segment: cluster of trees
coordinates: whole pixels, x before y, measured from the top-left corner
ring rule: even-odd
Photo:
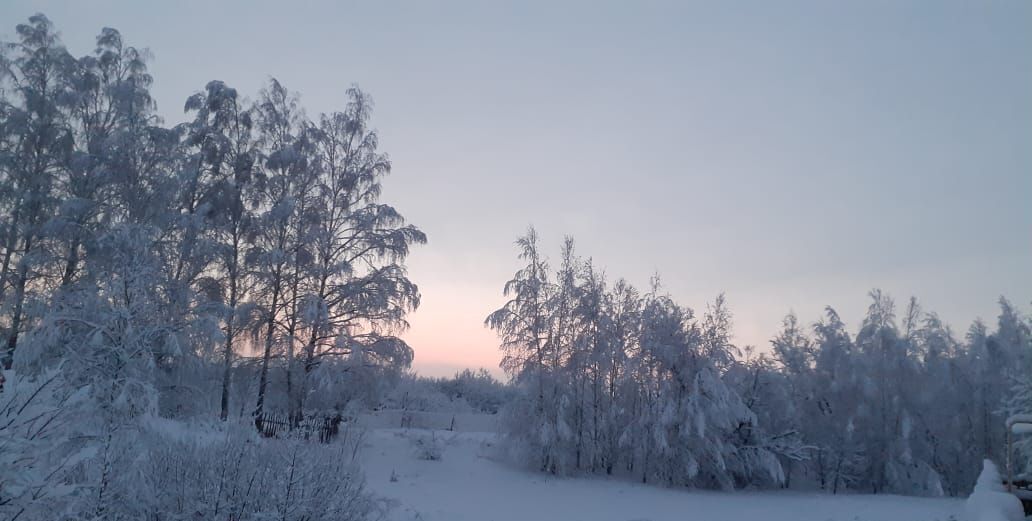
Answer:
[[[986,458],[1001,462],[1005,460],[1005,417],[1016,410],[1029,410],[1032,401],[1020,403],[1014,389],[1032,367],[1032,321],[1020,315],[1006,299],[1000,298],[1000,311],[994,331],[977,319],[961,338],[933,312],[924,312],[914,297],[900,310],[886,294],[875,290],[858,332],[851,336],[839,315],[831,307],[811,329],[801,325],[794,315],[788,315],[779,334],[772,340],[773,354],[746,361],[733,377],[756,409],[771,423],[801,432],[805,441],[814,447],[809,460],[793,464],[792,470],[830,490],[959,495],[969,493]]]
[[[702,319],[661,292],[658,279],[644,295],[623,280],[609,288],[602,273],[590,262],[576,258],[571,238],[564,243],[560,265],[553,274],[540,250],[534,229],[517,241],[526,264],[504,288],[511,300],[487,318],[487,325],[499,332],[504,352],[502,367],[526,391],[514,408],[512,426],[528,455],[542,470],[559,473],[575,471],[629,473],[644,482],[727,488],[762,482],[779,483],[783,478],[779,457],[796,457],[801,448],[791,433],[767,433],[743,398],[723,377],[736,360],[736,350],[730,341],[730,315],[721,297],[712,305]]]
[[[511,402],[516,390],[492,376],[486,369],[482,368],[477,370],[465,369],[457,373],[452,377],[427,377],[414,374],[405,374],[395,381],[385,382],[389,387],[382,392],[378,400],[372,403],[388,409],[441,413],[472,413],[497,414]]]
[[[1032,323],[1003,299],[995,331],[976,320],[962,340],[933,313],[924,313],[912,298],[901,314],[888,296],[875,290],[860,330],[853,336],[832,307],[811,327],[788,314],[768,353],[732,345],[731,314],[722,295],[700,317],[665,294],[656,279],[646,293],[621,280],[612,285],[591,261],[576,257],[572,239],[565,240],[558,269],[549,268],[533,229],[516,242],[525,265],[504,287],[508,302],[485,322],[499,334],[504,355],[502,366],[522,392],[511,409],[510,433],[523,457],[544,471],[625,474],[645,482],[722,489],[777,486],[929,495],[960,494],[970,491],[984,458],[1003,459],[1004,414],[1032,407],[1015,396],[1012,387],[1032,366]]]
[[[103,28],[92,53],[76,58],[61,43],[49,19],[39,14],[16,27],[17,41],[4,44],[0,59],[0,353],[4,367],[56,390],[29,394],[67,413],[74,403],[77,421],[32,422],[4,436],[56,436],[59,425],[70,442],[65,454],[90,453],[63,473],[42,473],[65,483],[88,484],[101,519],[113,467],[144,418],[156,415],[218,414],[219,418],[262,412],[273,403],[294,417],[302,416],[323,375],[408,367],[413,351],[396,336],[419,301],[418,288],[407,278],[403,261],[412,245],[425,242],[424,234],[381,200],[381,180],[392,167],[369,123],[372,101],[357,87],[346,91],[346,109],[308,119],[295,96],[273,79],[251,103],[222,81],[212,81],[186,100],[187,122],[169,127],[156,115],[146,53],[125,43],[118,30]],[[13,488],[0,478],[0,505],[34,495],[30,484]],[[27,398],[14,395],[5,406]],[[31,457],[17,467],[32,467]]]
[[[232,373],[240,353],[258,361],[259,384],[253,400],[260,412],[268,393],[269,372],[274,366],[283,371],[289,406],[300,413],[307,394],[307,376],[326,359],[361,354],[364,363],[406,367],[413,351],[393,334],[405,326],[405,314],[419,304],[418,288],[407,278],[403,262],[411,245],[424,242],[426,237],[390,206],[379,202],[381,178],[391,170],[388,158],[377,150],[377,134],[368,128],[371,106],[368,96],[356,88],[347,90],[347,109],[308,120],[295,97],[273,78],[252,104],[221,81],[212,81],[185,102],[190,121],[168,129],[155,114],[144,54],[125,44],[117,30],[104,29],[92,54],[76,59],[60,44],[49,21],[41,15],[16,28],[21,41],[7,45],[3,59],[0,138],[0,322],[5,340],[5,368],[16,360],[65,359],[70,345],[95,343],[119,346],[163,369],[172,369],[192,356],[220,363],[219,414],[228,417]]]

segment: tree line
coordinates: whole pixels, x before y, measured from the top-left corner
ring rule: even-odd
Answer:
[[[273,409],[299,421],[314,408],[341,407],[340,375],[392,373],[411,364],[413,350],[397,336],[420,301],[418,287],[408,278],[404,262],[412,246],[426,242],[426,236],[381,199],[381,181],[392,169],[370,124],[372,99],[356,86],[342,91],[343,109],[308,118],[296,95],[272,78],[251,102],[224,81],[210,81],[184,101],[185,123],[169,126],[157,115],[147,53],[127,44],[117,29],[103,28],[92,52],[77,58],[66,49],[50,21],[41,13],[16,26],[16,38],[0,49],[0,352],[7,379],[0,404],[0,512],[12,519],[155,519],[204,518],[363,519],[378,508],[351,467],[354,453],[274,442],[253,445],[254,429],[228,422],[220,427],[182,427],[167,421],[245,418]]]
[[[707,488],[786,487],[929,495],[962,495],[972,488],[984,457],[1003,461],[1005,415],[1032,407],[1028,370],[1032,367],[1032,322],[1003,298],[994,329],[977,319],[961,337],[912,298],[901,309],[884,293],[875,289],[859,330],[853,335],[833,307],[809,325],[790,313],[767,350],[741,349],[732,343],[732,315],[722,294],[700,314],[674,301],[655,277],[645,292],[620,279],[611,284],[592,260],[577,257],[571,237],[563,242],[558,267],[552,268],[542,252],[534,228],[516,241],[523,266],[503,288],[509,300],[485,321],[499,335],[504,357],[501,365],[521,392],[511,411],[509,427],[521,459],[548,473],[597,473],[627,475],[646,483]]]
[[[283,371],[283,401],[293,414],[301,414],[310,388],[309,375],[325,360],[346,358],[361,351],[363,363],[407,367],[413,350],[395,335],[406,326],[405,315],[419,304],[419,294],[402,264],[412,245],[424,243],[427,237],[381,199],[381,179],[392,169],[388,156],[379,151],[377,133],[368,127],[373,103],[357,86],[344,91],[346,109],[308,119],[296,96],[272,78],[252,103],[222,81],[211,81],[184,102],[188,122],[167,128],[156,114],[145,53],[124,43],[119,31],[105,28],[97,38],[95,52],[76,59],[61,44],[49,20],[39,14],[17,28],[18,41],[5,45],[0,80],[0,322],[5,340],[4,365],[65,354],[72,346],[100,342],[122,349],[170,374],[190,357],[219,363],[219,417],[229,416],[232,372],[241,359],[255,360],[260,380],[252,400],[256,412],[261,412],[269,396],[269,371]]]

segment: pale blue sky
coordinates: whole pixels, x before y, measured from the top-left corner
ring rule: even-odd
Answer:
[[[1032,1],[686,2],[224,2],[34,1],[6,0],[0,7],[0,34],[11,37],[14,25],[39,10],[51,17],[76,55],[92,50],[92,38],[104,25],[119,28],[130,44],[151,49],[159,110],[171,122],[179,122],[185,97],[215,78],[253,95],[271,74],[298,92],[311,114],[342,107],[344,89],[357,82],[377,100],[374,124],[395,164],[384,197],[429,234],[430,243],[411,256],[411,275],[424,291],[423,307],[412,318],[417,370],[439,375],[467,365],[496,367],[495,336],[482,328],[483,317],[501,303],[501,286],[518,267],[512,240],[533,222],[555,256],[563,233],[575,235],[581,253],[641,286],[658,270],[671,294],[700,311],[719,291],[725,291],[735,314],[738,343],[764,346],[789,308],[809,323],[830,303],[854,326],[861,320],[870,287],[881,287],[902,301],[913,294],[963,332],[974,317],[995,318],[997,297],[1003,293],[1026,310],[1032,297]]]

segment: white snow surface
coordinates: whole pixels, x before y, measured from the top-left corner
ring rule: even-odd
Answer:
[[[499,428],[499,415],[472,413],[451,413],[410,411],[391,409],[386,409],[363,414],[360,419],[362,426],[373,429],[396,428],[406,426],[410,428],[473,432],[497,432]]]
[[[1013,434],[1027,434],[1032,433],[1032,414],[1015,414],[1007,419],[1006,424]]]
[[[765,492],[719,492],[672,489],[598,477],[559,478],[520,469],[497,458],[497,434],[486,432],[459,432],[380,428],[369,430],[361,457],[369,488],[375,493],[395,502],[389,518],[393,521],[652,521],[749,521],[948,521],[962,518],[962,500],[921,498],[884,495],[837,495],[783,491]],[[424,440],[434,438],[443,448],[441,460],[430,461],[419,459],[414,440]]]

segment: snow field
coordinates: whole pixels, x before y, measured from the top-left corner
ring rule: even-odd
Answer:
[[[369,431],[361,458],[369,489],[395,503],[389,518],[393,521],[706,521],[895,521],[962,521],[963,500],[937,499],[881,495],[831,495],[819,493],[780,492],[739,492],[729,493],[665,488],[597,477],[559,478],[522,470],[500,460],[497,434],[484,432],[456,432],[413,429],[376,429]],[[418,446],[428,437],[440,444],[443,456],[437,461],[421,459]]]

